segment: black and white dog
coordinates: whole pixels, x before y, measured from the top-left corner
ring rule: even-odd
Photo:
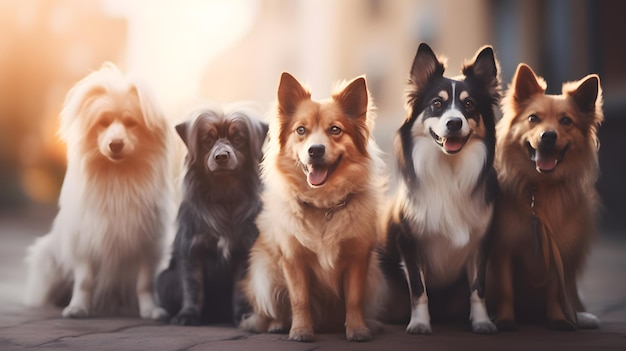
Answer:
[[[187,147],[186,168],[183,184],[184,192],[178,215],[178,229],[173,245],[169,267],[158,276],[157,291],[161,305],[173,317],[169,322],[180,325],[195,325],[207,323],[236,323],[248,307],[237,287],[247,265],[248,251],[259,234],[254,221],[261,208],[260,193],[259,163],[262,156],[262,148],[267,132],[267,124],[261,121],[253,110],[240,105],[229,105],[223,109],[214,107],[201,108],[193,112],[187,121],[176,126],[177,131]]]
[[[396,153],[399,169],[399,185],[393,202],[386,219],[386,238],[381,253],[381,263],[392,292],[389,306],[385,320],[406,321],[409,317],[407,291],[410,298],[410,320],[406,332],[417,334],[431,334],[431,328],[427,289],[440,289],[453,284],[466,274],[470,285],[470,316],[473,332],[491,334],[497,331],[487,314],[484,301],[484,277],[485,261],[483,246],[492,218],[494,196],[497,189],[497,181],[493,167],[495,143],[495,121],[494,110],[500,98],[498,65],[491,47],[481,48],[471,63],[467,63],[462,70],[463,76],[451,80],[443,76],[445,65],[426,44],[420,44],[411,69],[407,92],[407,117],[396,137]]]

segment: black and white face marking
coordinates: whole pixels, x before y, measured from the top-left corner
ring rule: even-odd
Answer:
[[[464,82],[445,79],[437,88],[433,90],[434,94],[429,98],[425,99],[425,106],[420,117],[424,127],[424,133],[428,133],[446,154],[454,154],[460,152],[470,137],[479,120],[479,115],[475,105],[475,101],[471,96]]]

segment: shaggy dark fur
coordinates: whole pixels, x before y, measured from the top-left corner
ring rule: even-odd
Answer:
[[[267,125],[256,118],[254,111],[235,107],[229,110],[211,109],[198,110],[185,122],[176,126],[176,130],[188,148],[184,181],[184,194],[178,215],[178,229],[169,266],[158,278],[157,291],[160,303],[172,317],[171,324],[192,325],[211,323],[237,323],[249,307],[238,291],[237,283],[243,275],[247,264],[248,251],[259,234],[254,221],[261,208],[259,166],[262,155],[261,149],[267,132]]]

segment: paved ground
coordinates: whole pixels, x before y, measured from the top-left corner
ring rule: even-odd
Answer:
[[[287,341],[285,335],[261,334],[249,334],[227,326],[178,327],[132,318],[103,318],[80,320],[62,319],[58,309],[27,309],[19,304],[24,278],[23,256],[26,247],[35,237],[45,233],[51,222],[53,211],[45,210],[14,216],[0,215],[0,346],[0,350],[42,349],[47,350],[276,350],[407,350],[411,349],[434,350],[626,350],[626,281],[624,271],[626,267],[626,241],[617,240],[616,235],[600,237],[593,248],[588,267],[582,283],[588,308],[602,319],[603,324],[600,330],[571,332],[551,332],[540,326],[522,326],[519,331],[488,336],[475,335],[468,331],[468,326],[451,324],[433,325],[434,334],[429,336],[415,336],[406,334],[403,326],[387,326],[384,332],[368,343],[347,343],[341,333],[317,335],[317,342],[304,344]]]

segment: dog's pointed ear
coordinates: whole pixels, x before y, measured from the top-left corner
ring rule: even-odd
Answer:
[[[564,85],[564,93],[570,96],[574,101],[582,113],[594,112],[596,108],[596,104],[601,93],[599,76],[595,74],[591,74],[576,82],[574,82],[572,87],[568,90],[568,85]]]
[[[440,61],[430,47],[426,43],[421,43],[418,48],[412,64],[409,79],[407,90],[407,98],[409,105],[420,98],[420,94],[425,88],[432,78],[437,76],[442,77],[445,70],[445,60]]]
[[[500,79],[499,78],[499,65],[492,47],[490,46],[485,46],[478,50],[473,61],[469,64],[465,64],[462,70],[463,74],[471,79],[476,79],[483,86],[488,87],[491,91],[493,93],[499,94]]]
[[[491,79],[497,77],[498,73],[497,61],[496,61],[494,52],[492,46],[485,46],[477,51],[475,58],[471,64],[464,67],[463,72],[466,75],[473,75],[479,77],[487,77]]]
[[[303,87],[292,75],[286,72],[282,72],[277,93],[278,107],[279,111],[282,115],[290,115],[295,112],[299,103],[303,100],[310,99],[310,92]]]
[[[513,79],[512,87],[514,90],[513,96],[516,103],[521,103],[527,100],[535,94],[544,94],[546,89],[546,85],[544,80],[536,75],[528,65],[521,63],[518,66]]]
[[[341,106],[342,110],[348,117],[356,119],[365,119],[367,115],[369,100],[369,94],[367,88],[365,77],[361,76],[354,79],[350,82],[346,84],[345,88],[339,92],[333,95],[333,99]]]
[[[177,133],[185,144],[187,147],[188,145],[188,124],[187,122],[183,122],[181,123],[176,125],[175,128]]]

